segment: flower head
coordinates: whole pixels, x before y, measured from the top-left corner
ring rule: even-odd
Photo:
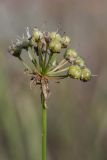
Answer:
[[[85,82],[90,80],[92,76],[91,71],[87,68],[85,63],[84,61],[78,54],[75,50],[69,47],[71,41],[69,37],[66,35],[62,35],[62,36],[57,32],[47,32],[41,31],[37,28],[34,28],[32,34],[30,32],[28,27],[27,26],[26,32],[26,36],[19,37],[16,42],[11,44],[9,48],[9,50],[10,54],[18,58],[23,64],[28,73],[31,75],[31,81],[30,86],[35,85],[40,85],[41,88],[43,92],[46,99],[48,98],[50,94],[49,85],[49,81],[52,80],[59,80],[70,77],[74,79],[78,79],[84,82],[85,80]],[[33,64],[35,68],[31,68],[25,61],[23,57],[22,59],[21,53],[22,55],[22,50],[25,50],[28,55],[30,60]],[[65,52],[61,52],[66,48]],[[60,58],[57,57],[60,56]]]

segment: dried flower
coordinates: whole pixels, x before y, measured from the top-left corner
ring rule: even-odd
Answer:
[[[19,58],[21,54],[21,51],[22,47],[23,46],[12,43],[12,45],[10,45],[8,50],[10,53],[12,55]]]

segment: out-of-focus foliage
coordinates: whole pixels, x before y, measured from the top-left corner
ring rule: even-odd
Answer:
[[[48,117],[48,159],[54,160],[106,160],[107,158],[107,84],[106,86],[107,78],[107,62],[106,64],[107,54],[107,4],[106,0],[65,0],[53,0],[55,1],[47,0],[26,1],[24,0],[10,0],[6,1],[0,1],[0,160],[41,160],[41,111],[39,94],[40,95],[38,88],[30,90],[29,85],[29,80],[22,70],[23,66],[15,59],[6,52],[11,39],[15,39],[16,35],[20,35],[25,31],[24,27],[29,26],[34,27],[35,25],[39,27],[43,30],[49,30],[51,31],[57,28],[59,22],[61,22],[61,33],[65,32],[72,37],[72,47],[76,49],[86,60],[93,73],[99,75],[93,78],[90,82],[85,84],[81,82],[68,80],[60,85],[54,84],[51,85],[52,95],[49,100]],[[47,21],[47,25],[42,26],[45,21]]]

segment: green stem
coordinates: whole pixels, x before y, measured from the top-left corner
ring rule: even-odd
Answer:
[[[47,52],[43,53],[45,54],[44,57],[44,68],[45,68],[47,57]]]
[[[34,57],[31,53],[32,51],[33,54],[33,50],[32,49],[30,53],[29,49],[28,51],[28,55],[31,61],[34,65],[36,68],[36,70],[40,71],[40,68],[37,62],[37,59],[35,58]]]
[[[23,64],[26,69],[28,69],[28,71],[32,72],[32,70],[24,61],[20,56],[19,59]]]
[[[69,67],[67,67],[63,69],[55,72],[54,70],[54,72],[52,71],[48,72],[47,76],[48,75],[56,75],[62,72],[68,71],[69,69]]]
[[[45,72],[48,70],[49,64],[52,58],[53,54],[54,53],[50,53],[48,61],[45,68]]]
[[[41,94],[42,111],[42,160],[46,160],[47,158],[47,110],[46,101],[44,97],[43,92]]]
[[[51,69],[52,72],[57,70],[61,68],[69,62],[64,59],[52,70]]]
[[[39,66],[41,67],[41,71],[43,74],[43,57],[41,49],[39,47],[38,51],[39,55]]]
[[[49,76],[51,75],[47,76],[50,78],[53,78],[53,80],[58,79],[60,80],[61,79],[67,78],[69,76],[67,75],[57,75],[59,76],[55,75],[57,76],[53,75]]]

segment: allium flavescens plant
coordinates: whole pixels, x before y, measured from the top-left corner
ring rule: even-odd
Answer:
[[[65,33],[62,35],[59,34],[58,31],[54,32],[43,32],[36,28],[34,28],[31,34],[28,27],[25,32],[27,33],[26,38],[23,34],[23,36],[18,38],[16,42],[11,44],[9,48],[9,53],[14,56],[18,58],[23,64],[27,73],[31,76],[30,87],[38,85],[40,86],[41,94],[42,114],[42,160],[46,160],[46,156],[47,126],[47,99],[48,99],[50,95],[49,82],[53,80],[60,81],[63,79],[67,78],[71,78],[81,80],[82,82],[86,82],[90,80],[92,76],[91,72],[87,67],[84,60],[81,57],[74,49],[70,48],[70,45],[71,41],[69,37],[70,36],[65,35]],[[33,65],[33,68],[26,63],[24,59],[21,55],[23,50],[25,50],[29,57],[29,58]]]

